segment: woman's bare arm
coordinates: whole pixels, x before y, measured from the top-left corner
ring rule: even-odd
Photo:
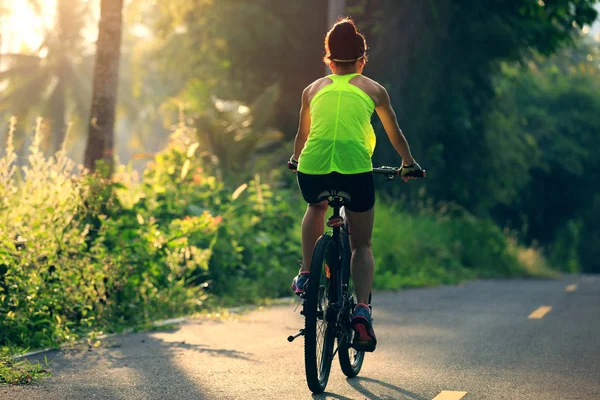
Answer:
[[[381,91],[378,96],[379,104],[376,108],[376,111],[392,144],[403,160],[403,165],[412,165],[415,161],[411,153],[409,145],[403,133],[398,124],[396,115],[391,105],[391,101],[387,92],[381,85]]]
[[[310,86],[303,91],[302,96],[302,103],[300,111],[299,125],[297,134],[295,138],[294,147],[294,152],[293,159],[298,160],[310,133],[310,128],[311,122],[309,105],[308,96]]]

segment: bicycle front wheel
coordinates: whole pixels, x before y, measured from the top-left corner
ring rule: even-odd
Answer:
[[[326,263],[328,252],[337,251],[330,236],[325,234],[317,241],[312,258],[309,279],[305,286],[306,294],[306,299],[304,307],[305,323],[305,368],[308,387],[314,393],[323,393],[327,384],[331,367],[335,337],[335,318],[330,322],[332,312],[328,313],[330,304],[334,302],[334,296],[335,286],[332,275],[333,265],[331,269]]]

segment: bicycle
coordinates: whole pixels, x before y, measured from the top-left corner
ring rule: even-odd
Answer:
[[[329,205],[333,210],[333,214],[327,221],[327,226],[333,230],[323,234],[316,243],[311,262],[309,278],[304,288],[305,292],[301,295],[302,307],[301,313],[305,318],[305,327],[287,338],[290,343],[300,336],[304,336],[305,342],[304,353],[306,378],[309,389],[316,394],[324,392],[328,381],[333,359],[337,353],[342,371],[349,378],[356,377],[361,370],[365,356],[364,352],[355,350],[352,346],[354,332],[351,328],[352,313],[356,304],[356,300],[350,270],[350,262],[351,252],[349,238],[350,233],[343,206],[349,201],[349,195],[343,191],[329,190],[321,194],[319,201],[327,200]],[[384,175],[387,180],[393,180],[400,172],[399,168],[382,166],[373,169],[373,173]],[[425,178],[425,170],[411,172],[408,177]],[[369,306],[372,310],[371,302],[369,297]]]

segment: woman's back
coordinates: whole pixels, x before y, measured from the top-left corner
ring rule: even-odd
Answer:
[[[311,123],[309,136],[299,161],[299,171],[308,174],[326,174],[332,172],[338,172],[344,174],[354,174],[368,172],[372,169],[371,159],[375,146],[375,135],[370,120],[376,105],[372,97],[376,97],[375,91],[371,89],[371,80],[357,73],[343,75],[331,75],[315,82],[309,89],[309,98]]]

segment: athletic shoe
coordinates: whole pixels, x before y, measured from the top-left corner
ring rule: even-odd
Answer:
[[[373,329],[370,309],[368,305],[360,303],[355,307],[351,324],[354,333],[353,348],[358,351],[372,352],[375,350],[377,342],[375,334]]]

